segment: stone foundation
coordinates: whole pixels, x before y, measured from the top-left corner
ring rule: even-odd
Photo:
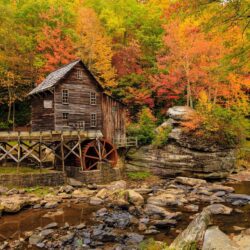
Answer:
[[[65,178],[63,173],[61,172],[53,172],[49,173],[37,173],[17,174],[0,174],[0,186],[12,186],[23,187],[42,186],[56,186],[63,185],[65,182]]]
[[[90,183],[103,184],[122,179],[122,169],[120,168],[113,168],[111,167],[107,164],[103,163],[99,163],[98,168],[97,170],[83,171],[81,171],[81,168],[73,166],[67,166],[65,167],[67,174],[68,177],[71,177],[76,179],[82,182],[87,184]]]

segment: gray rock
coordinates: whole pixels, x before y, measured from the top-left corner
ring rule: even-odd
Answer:
[[[82,223],[78,225],[77,224],[76,229],[80,230],[84,228],[86,228],[86,227],[85,223]]]
[[[203,185],[207,183],[205,180],[193,178],[181,177],[176,177],[175,181],[178,183],[185,185],[194,186],[199,185]]]
[[[47,202],[44,206],[44,208],[49,209],[56,208],[58,206],[58,202],[56,201],[49,201],[51,202]]]
[[[29,239],[29,244],[32,245],[36,245],[44,240],[45,236],[43,236],[38,234],[34,234],[30,236]]]
[[[64,243],[69,242],[71,242],[73,239],[75,235],[74,233],[67,233],[69,234],[60,237],[59,240]]]
[[[169,110],[169,114],[172,118],[171,122],[172,130],[169,134],[169,139],[168,144],[159,148],[156,148],[151,145],[142,147],[135,151],[128,152],[128,159],[126,168],[141,171],[150,169],[150,171],[161,176],[165,175],[167,176],[171,175],[172,176],[180,175],[188,177],[203,178],[208,178],[212,179],[217,178],[224,178],[231,174],[235,170],[236,162],[235,149],[227,144],[223,144],[219,142],[204,139],[195,135],[195,133],[188,133],[186,128],[182,121],[190,120],[193,115],[194,111],[186,107],[174,107]]]
[[[181,212],[170,212],[168,211],[164,208],[154,205],[150,204],[146,204],[144,211],[147,215],[158,215],[162,217],[170,219],[178,217],[181,215]]]
[[[195,113],[193,109],[189,107],[185,106],[176,106],[169,108],[167,112],[167,116],[171,118],[176,121],[188,121],[192,119]]]
[[[68,185],[60,187],[59,192],[60,193],[64,193],[69,194],[73,192],[74,190],[74,189],[71,185]]]
[[[68,184],[73,187],[82,187],[83,185],[83,183],[77,180],[72,178],[68,178],[67,181]]]
[[[40,233],[41,236],[47,236],[53,233],[55,231],[52,229],[44,229],[46,230],[42,230]]]
[[[136,206],[139,206],[144,204],[144,198],[137,192],[131,189],[127,190],[126,191],[128,199],[128,201],[132,204]]]
[[[250,195],[242,194],[230,194],[226,197],[230,200],[243,200],[250,201]]]
[[[95,197],[91,197],[90,200],[90,204],[93,205],[99,205],[103,204],[103,200],[100,198],[93,196]]]
[[[233,209],[224,205],[220,204],[214,204],[207,206],[205,209],[210,211],[210,213],[215,215],[220,214],[228,215],[232,213]]]
[[[132,244],[130,243],[134,244],[137,244],[143,241],[144,237],[145,236],[135,233],[127,233],[126,235],[127,239],[126,240],[127,244]]]
[[[210,222],[210,212],[207,210],[203,210],[201,213],[197,214],[193,220],[186,229],[177,236],[170,246],[170,249],[180,250],[187,249],[192,249],[190,248],[194,243],[197,247],[198,246],[202,243],[203,237],[204,234],[207,227]]]
[[[202,250],[239,250],[239,246],[232,241],[228,236],[221,231],[220,231],[218,227],[217,227],[214,226],[207,229],[204,236],[204,240],[202,248]]]
[[[54,222],[48,224],[43,228],[45,229],[49,229],[58,227],[58,223]]]

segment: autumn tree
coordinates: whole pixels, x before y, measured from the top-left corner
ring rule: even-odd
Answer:
[[[110,37],[105,34],[105,31],[100,22],[96,14],[93,9],[87,8],[81,8],[78,12],[76,25],[77,39],[77,46],[78,54],[80,57],[88,67],[97,77],[103,84],[108,90],[112,87],[115,87],[115,70],[111,63],[113,54],[111,45],[112,41]]]

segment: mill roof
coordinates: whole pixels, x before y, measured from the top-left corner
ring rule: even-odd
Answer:
[[[77,60],[72,62],[52,72],[36,87],[27,95],[31,95],[46,91],[56,85],[60,80],[66,76],[66,74],[70,72],[74,67],[76,65],[80,62],[87,71],[95,80],[99,88],[103,89],[101,85],[95,77],[88,69],[80,59]]]

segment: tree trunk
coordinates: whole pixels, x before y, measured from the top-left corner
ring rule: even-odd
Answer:
[[[13,104],[13,114],[12,118],[13,126],[13,131],[15,131],[15,101]]]

